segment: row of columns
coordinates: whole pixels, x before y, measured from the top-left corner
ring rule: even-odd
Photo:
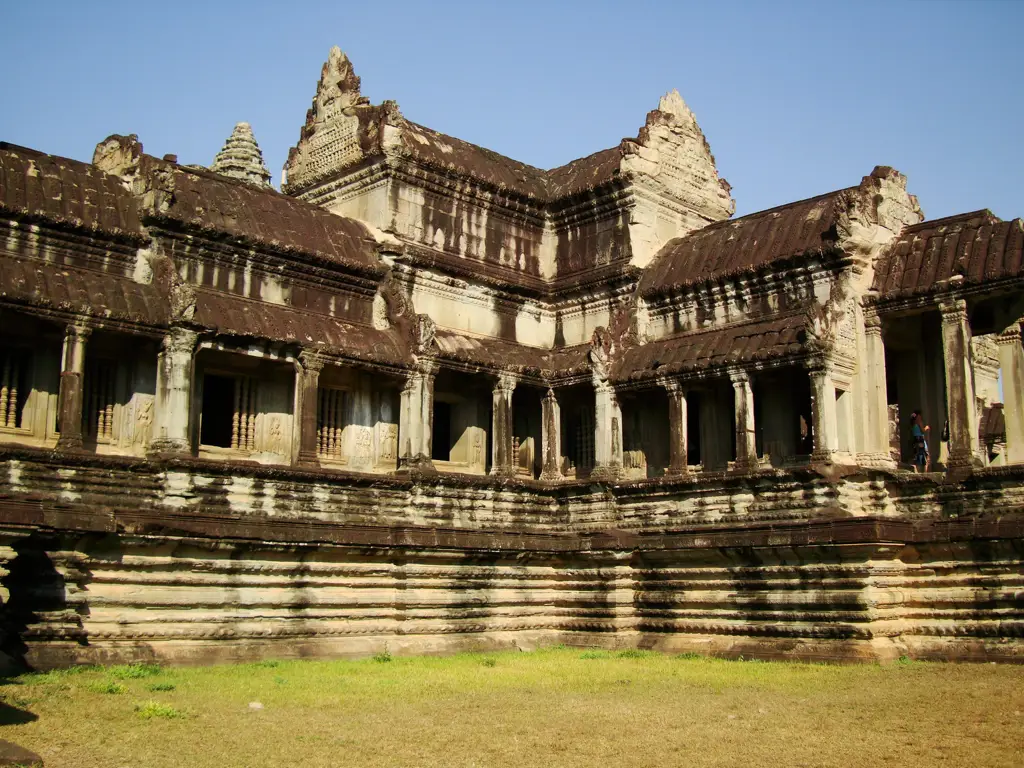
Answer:
[[[949,428],[949,467],[955,469],[970,466],[977,461],[979,440],[972,371],[969,357],[970,331],[964,299],[944,299],[940,303]],[[163,340],[158,358],[156,407],[151,452],[190,452],[190,415],[193,363],[198,335],[186,328],[172,328]],[[435,363],[427,362],[409,374],[401,394],[399,458],[402,468],[430,467]],[[83,382],[89,327],[75,322],[65,329],[59,399],[60,427],[59,449],[73,450],[82,448]],[[864,432],[867,452],[888,453],[888,419],[884,349],[880,321],[870,316],[865,322],[866,358],[863,362],[867,394]],[[1008,462],[1024,462],[1024,353],[1019,325],[999,335],[998,344],[1003,381]],[[614,477],[622,467],[622,414],[614,388],[607,381],[595,380],[595,476]],[[826,360],[810,368],[814,445],[812,460],[827,461],[839,446],[835,376]],[[317,394],[323,359],[312,352],[300,355],[296,404],[300,422],[299,463],[316,463]],[[517,381],[514,375],[501,374],[493,387],[492,475],[514,474],[512,399]],[[748,373],[739,369],[729,372],[734,394],[737,469],[749,469],[757,464],[752,387]],[[668,395],[670,444],[668,475],[686,473],[687,419],[686,392],[678,381],[667,380],[662,383]],[[560,409],[556,395],[550,388],[542,399],[542,480],[561,478]]]

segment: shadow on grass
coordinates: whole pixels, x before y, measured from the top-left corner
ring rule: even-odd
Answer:
[[[38,720],[38,716],[28,711],[0,702],[0,726],[7,725],[19,725],[29,723]]]

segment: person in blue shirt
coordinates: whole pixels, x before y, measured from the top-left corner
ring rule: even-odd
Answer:
[[[930,426],[924,424],[922,415],[919,411],[915,411],[910,415],[912,444],[914,453],[913,462],[916,472],[926,472],[930,470],[930,455],[927,438],[927,434],[930,430]]]

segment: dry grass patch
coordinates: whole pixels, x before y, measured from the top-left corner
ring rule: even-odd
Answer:
[[[25,676],[0,688],[8,709],[38,719],[9,725],[2,736],[41,754],[49,768],[115,768],[309,766],[592,766],[597,764],[719,766],[750,765],[822,766],[881,765],[1019,766],[1024,734],[1024,668],[992,665],[897,664],[888,666],[843,666],[725,661],[651,654],[553,649],[529,653],[471,654],[439,658],[394,657],[336,662],[289,661],[200,668],[132,670],[113,668]],[[102,692],[113,684],[127,689],[117,696]]]

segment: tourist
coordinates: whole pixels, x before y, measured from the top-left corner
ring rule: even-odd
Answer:
[[[930,430],[930,426],[923,424],[923,417],[921,413],[915,410],[910,417],[912,442],[914,454],[913,463],[916,472],[926,472],[930,470],[930,456],[927,438],[927,434]]]

